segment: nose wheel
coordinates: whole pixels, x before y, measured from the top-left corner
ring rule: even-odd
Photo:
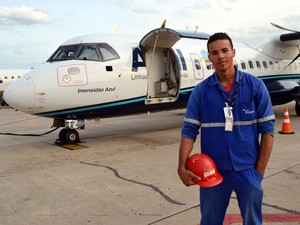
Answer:
[[[67,129],[65,128],[61,130],[59,134],[59,141],[62,143],[71,144],[75,144],[80,142],[79,135],[78,131],[74,129]]]

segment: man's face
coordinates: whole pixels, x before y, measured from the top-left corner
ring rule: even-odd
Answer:
[[[221,39],[210,43],[208,47],[209,47],[209,59],[213,64],[216,69],[216,71],[225,71],[232,66],[233,66],[233,59],[235,55],[235,49],[232,49],[232,48],[229,41],[225,39]]]

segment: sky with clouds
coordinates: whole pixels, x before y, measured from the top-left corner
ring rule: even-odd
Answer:
[[[274,22],[290,29],[300,30],[300,0],[277,1],[271,0],[190,0],[183,1],[179,0],[86,0],[82,1],[74,0],[53,0],[49,1],[33,0],[0,0],[0,69],[19,69],[35,67],[45,62],[61,43],[68,39],[78,35],[94,33],[111,33],[113,29],[117,34],[134,34],[142,36],[161,25],[164,19],[168,19],[166,26],[173,29],[183,29],[195,30],[197,26],[199,31],[210,33],[225,31],[235,40],[249,39],[281,32],[269,24]]]

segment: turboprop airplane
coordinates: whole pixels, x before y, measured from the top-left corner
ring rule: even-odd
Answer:
[[[73,38],[63,43],[50,57],[47,62],[29,72],[6,88],[4,94],[5,101],[13,107],[27,113],[39,116],[54,118],[53,127],[64,127],[59,134],[59,142],[64,143],[75,143],[80,141],[78,129],[84,128],[84,120],[101,118],[172,109],[185,108],[190,95],[196,85],[215,71],[209,59],[206,46],[209,35],[205,33],[173,30],[163,26],[149,32],[142,39],[137,39],[132,36],[108,35],[86,35]],[[256,75],[264,81],[269,91],[273,105],[283,104],[296,100],[296,113],[300,115],[299,87],[300,83],[300,63],[299,59],[300,32],[290,31],[284,33],[241,43],[233,43],[236,50],[235,64],[238,68]]]
[[[4,100],[3,99],[3,93],[5,88],[12,82],[19,78],[26,73],[29,72],[29,69],[0,69],[0,103],[1,105],[5,104]]]

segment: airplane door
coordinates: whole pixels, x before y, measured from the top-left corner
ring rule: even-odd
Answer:
[[[204,78],[204,72],[202,62],[200,56],[198,54],[192,53],[194,54],[190,54],[191,61],[192,61],[194,76],[196,80],[200,80]]]
[[[155,104],[173,102],[177,100],[179,95],[180,85],[180,69],[179,62],[174,51],[172,47],[177,41],[181,39],[180,34],[173,30],[165,28],[160,28],[152,31],[147,34],[140,42],[140,48],[143,53],[147,69],[147,91],[146,95],[145,104]]]

